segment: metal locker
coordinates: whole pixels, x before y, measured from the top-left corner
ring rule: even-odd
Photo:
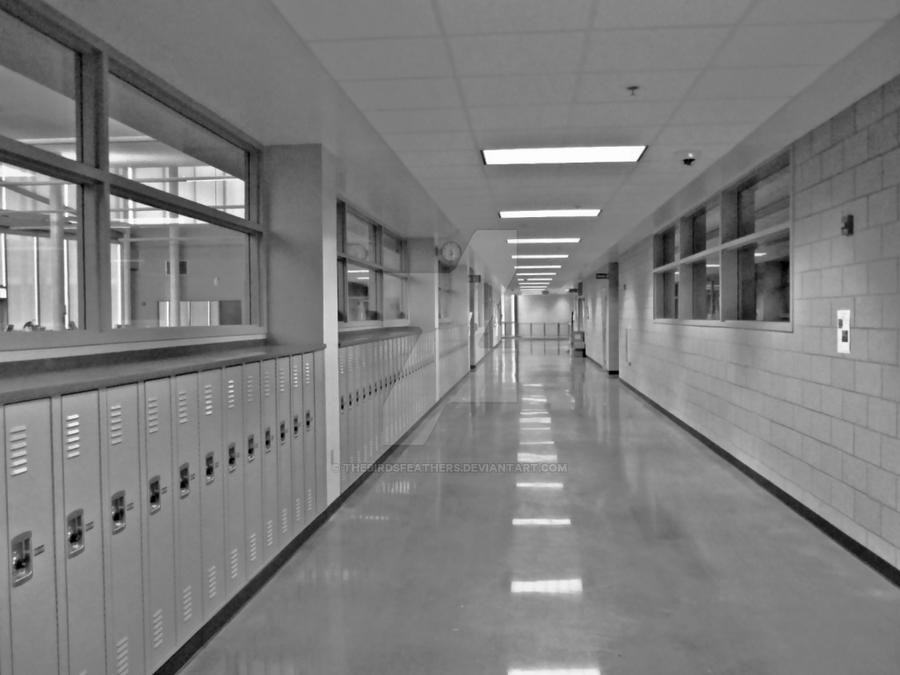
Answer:
[[[107,650],[106,654],[107,673],[119,675],[134,675],[145,672],[144,581],[140,573],[142,562],[142,525],[137,506],[141,503],[141,461],[138,413],[139,397],[137,385],[127,385],[101,391],[101,492],[105,515],[102,528],[104,559]]]
[[[348,421],[349,415],[349,382],[347,368],[349,347],[343,347],[338,349],[339,404],[339,435],[341,468],[340,477],[340,491],[344,491],[348,485],[348,476],[344,466],[350,461],[349,425]]]
[[[244,436],[243,411],[243,371],[241,366],[225,368],[223,378],[223,450],[225,515],[226,584],[227,597],[232,597],[243,587],[247,575],[245,502],[244,487],[245,461],[244,457],[246,440]]]
[[[318,351],[313,355],[314,369],[315,395],[314,406],[312,413],[316,421],[314,430],[316,454],[316,493],[317,513],[322,513],[328,504],[326,483],[327,479],[328,463],[325,432],[325,372],[324,351]]]
[[[144,382],[142,403],[143,413],[144,451],[143,501],[146,526],[144,561],[146,587],[147,647],[148,670],[153,672],[167,660],[176,649],[175,603],[175,526],[174,497],[179,487],[173,481],[173,438],[171,384],[168,377]]]
[[[292,463],[292,476],[293,514],[295,532],[300,532],[306,523],[306,497],[304,483],[305,470],[304,463],[304,432],[303,417],[304,413],[303,396],[303,368],[302,355],[294,355],[290,357],[291,378],[290,407],[291,405],[290,423]]]
[[[227,597],[226,578],[225,516],[226,512],[225,495],[225,477],[228,472],[224,455],[222,375],[220,370],[200,372],[198,380],[199,392],[199,408],[198,425],[201,478],[199,482],[201,525],[201,556],[204,579],[203,592],[203,621],[209,620],[224,604]]]
[[[373,453],[373,439],[374,435],[373,431],[375,415],[374,414],[374,397],[373,374],[375,361],[374,356],[374,348],[376,343],[369,342],[365,346],[365,375],[363,384],[364,390],[363,394],[366,402],[365,407],[365,424],[363,461],[367,464],[372,461]]]
[[[175,527],[176,613],[176,633],[178,644],[182,644],[203,625],[203,596],[204,580],[201,537],[201,478],[203,474],[200,451],[199,430],[199,390],[197,374],[186,374],[174,378],[175,482]]]
[[[357,435],[356,422],[357,418],[356,409],[356,386],[357,368],[356,347],[351,345],[348,349],[347,364],[347,377],[348,381],[347,390],[348,397],[347,406],[348,419],[347,426],[348,433],[346,457],[348,462],[347,481],[348,486],[355,480],[355,465],[357,461]]]
[[[50,399],[6,405],[3,431],[6,483],[6,526],[3,537],[6,556],[6,593],[9,605],[2,610],[9,612],[10,652],[12,673],[56,673],[59,668],[58,637],[55,629],[57,620],[57,592],[54,539],[51,434]]]
[[[317,486],[316,445],[316,420],[314,416],[317,398],[315,374],[315,366],[313,354],[302,354],[303,382],[303,416],[302,421],[304,438],[303,442],[304,450],[304,482],[306,498],[307,523],[318,515],[316,508],[317,502],[316,492]]]
[[[276,402],[277,424],[275,434],[276,454],[277,452],[278,512],[277,549],[280,550],[290,541],[297,530],[294,525],[292,485],[292,451],[290,421],[291,416],[290,401],[291,392],[290,383],[290,358],[284,357],[276,361]]]
[[[261,372],[260,363],[243,364],[243,397],[244,403],[243,418],[245,464],[244,483],[245,507],[246,566],[248,579],[253,577],[261,568],[264,560],[263,545],[262,481],[261,394],[260,388]]]
[[[261,379],[260,383],[261,399],[261,466],[262,480],[261,495],[263,531],[263,561],[269,561],[277,551],[280,514],[278,487],[278,446],[278,437],[276,364],[275,360],[270,359],[261,362]]]
[[[102,532],[106,510],[103,506],[101,488],[99,392],[93,391],[61,397],[54,411],[54,453],[61,471],[57,495],[61,496],[57,509],[57,561],[63,573],[60,608],[60,626],[63,643],[61,657],[72,675],[83,673],[103,673],[106,668],[106,637],[104,625],[104,576]]]

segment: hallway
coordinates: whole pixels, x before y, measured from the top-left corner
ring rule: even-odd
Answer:
[[[409,674],[695,675],[703,673],[757,675],[896,675],[900,662],[900,591],[593,364],[570,357],[564,344],[528,342],[496,349],[410,435],[388,463],[399,470],[372,475],[182,672],[192,675]],[[437,463],[542,463],[554,471],[523,473],[438,471]]]

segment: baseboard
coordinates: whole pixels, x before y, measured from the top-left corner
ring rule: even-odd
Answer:
[[[664,415],[705,445],[719,456],[732,465],[844,548],[896,586],[900,586],[900,570],[855,540],[804,504],[696,429],[679,418],[625,380],[619,379],[621,383],[651,407]]]

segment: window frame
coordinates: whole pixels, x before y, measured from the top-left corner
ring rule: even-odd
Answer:
[[[0,0],[0,10],[67,48],[76,54],[76,104],[80,159],[74,160],[0,135],[0,161],[77,185],[81,193],[79,254],[81,258],[79,298],[82,326],[76,330],[5,333],[0,345],[0,362],[47,356],[69,356],[107,351],[264,339],[266,334],[266,290],[263,282],[261,254],[266,229],[260,220],[260,195],[259,176],[262,147],[257,142],[125,56],[54,9],[20,0]],[[113,328],[109,278],[110,256],[110,199],[113,195],[135,200],[248,235],[250,324],[238,326],[192,327]],[[108,110],[108,87],[112,76],[121,78],[162,105],[246,153],[248,170],[245,182],[246,219],[111,173],[109,165]]]
[[[739,328],[780,332],[793,332],[795,313],[795,290],[792,282],[788,300],[790,316],[786,321],[745,320],[729,318],[735,314],[738,290],[728,277],[726,266],[731,265],[729,253],[781,234],[786,234],[789,239],[789,263],[793,260],[794,239],[793,233],[795,201],[794,196],[794,176],[795,166],[792,149],[780,152],[680,217],[657,229],[651,240],[651,274],[653,302],[653,322],[663,324]],[[788,218],[784,223],[738,237],[738,200],[741,192],[786,167],[788,171]],[[693,311],[691,296],[696,288],[692,278],[693,265],[718,256],[719,272],[719,319],[696,319],[689,316]],[[716,245],[694,252],[693,240],[694,218],[703,211],[708,218],[711,209],[720,209],[719,232]],[[679,299],[676,317],[662,316],[664,303],[664,277],[674,272],[679,278]],[[667,237],[677,232],[674,259],[667,261],[664,254]],[[690,288],[692,292],[685,294],[685,288]],[[789,275],[793,282],[793,269]]]

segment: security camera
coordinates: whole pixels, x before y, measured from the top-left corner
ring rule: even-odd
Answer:
[[[697,158],[693,153],[689,153],[682,158],[682,163],[686,166],[690,167],[694,164]]]

